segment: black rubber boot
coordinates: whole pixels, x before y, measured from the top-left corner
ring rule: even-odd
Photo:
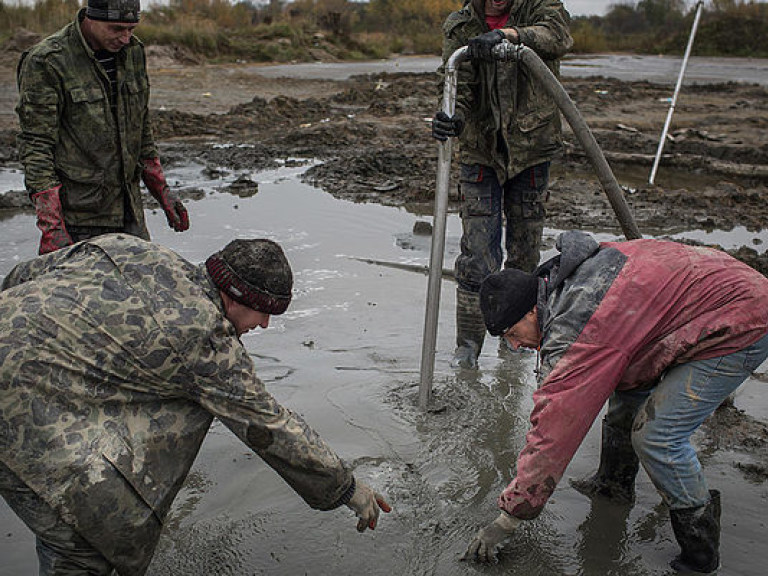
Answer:
[[[450,364],[455,368],[477,368],[477,360],[483,346],[486,330],[480,307],[480,298],[478,293],[457,288],[456,295],[456,314],[457,346]]]
[[[710,490],[710,500],[706,505],[697,507],[677,510],[670,510],[670,517],[675,537],[681,548],[681,553],[670,564],[674,569],[684,573],[692,573],[709,574],[718,569],[720,561],[719,550],[721,504],[719,490]]]
[[[604,421],[602,425],[602,439],[599,468],[594,475],[580,480],[571,480],[570,484],[579,492],[589,497],[602,496],[620,503],[633,503],[635,493],[634,486],[636,476],[639,470],[639,460],[631,444],[631,430],[626,430],[609,425]]]

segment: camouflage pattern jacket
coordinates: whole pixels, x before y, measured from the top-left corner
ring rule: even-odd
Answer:
[[[105,235],[17,265],[5,279],[0,299],[0,459],[123,574],[143,574],[150,560],[166,515],[194,460],[214,416],[220,420],[269,465],[314,509],[332,509],[346,500],[353,489],[352,472],[301,418],[278,404],[255,375],[253,363],[224,314],[222,300],[203,265],[196,267],[169,250],[128,235]]]
[[[499,497],[499,506],[516,517],[529,520],[539,514],[606,401],[615,390],[649,389],[657,384],[666,368],[683,363],[731,354],[753,344],[768,332],[768,278],[721,251],[656,240],[598,243],[588,235],[575,231],[561,234],[557,246],[562,254],[540,267],[540,295],[537,307],[542,328],[540,386],[535,393],[530,429],[517,462],[516,477]]]
[[[492,167],[502,184],[527,168],[543,162],[552,160],[562,147],[560,113],[554,101],[545,91],[542,85],[528,74],[525,68],[514,62],[473,63],[468,60],[459,65],[456,101],[456,109],[464,114],[465,128],[459,137],[461,162],[465,164],[479,164]],[[560,0],[513,0],[508,22],[504,27],[518,29],[522,43],[534,50],[555,74],[559,76],[559,59],[574,45],[568,29],[568,16]],[[443,64],[438,71],[440,78],[444,77],[445,64],[450,56],[474,37],[489,31],[488,27],[468,1],[462,9],[449,15],[443,26]]]
[[[75,20],[31,49],[23,58],[18,69],[19,99],[16,109],[20,121],[19,154],[25,170],[25,183],[30,194],[62,185],[61,194],[66,225],[122,227],[124,222],[124,201],[128,202],[145,239],[149,238],[145,224],[140,193],[141,160],[158,156],[149,121],[148,104],[150,91],[143,44],[135,38],[117,54],[117,114],[111,113],[109,79],[82,35],[80,23],[84,14],[84,8]]]

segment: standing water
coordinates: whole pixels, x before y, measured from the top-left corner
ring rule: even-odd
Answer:
[[[153,239],[197,263],[236,237],[268,237],[283,245],[295,275],[294,299],[287,313],[271,319],[269,328],[245,335],[242,341],[252,355],[259,375],[280,402],[302,415],[356,471],[356,476],[384,494],[393,507],[374,532],[356,533],[354,516],[346,507],[332,512],[311,511],[284,482],[219,423],[214,423],[188,479],[176,501],[150,570],[151,575],[353,574],[392,575],[524,574],[529,575],[649,575],[673,573],[666,563],[677,553],[667,513],[646,476],[638,477],[638,499],[632,508],[590,501],[569,488],[565,478],[539,519],[524,523],[502,551],[497,565],[485,568],[459,560],[476,529],[496,516],[496,497],[511,478],[516,456],[523,445],[532,403],[534,354],[508,352],[489,336],[477,371],[454,372],[447,365],[453,349],[454,284],[444,280],[435,367],[435,410],[425,414],[418,410],[419,368],[427,276],[413,271],[368,263],[374,261],[423,266],[429,261],[429,239],[411,234],[418,217],[402,209],[341,201],[298,180],[302,169],[288,167],[247,176],[258,183],[258,192],[246,198],[215,191],[235,178],[211,182],[195,166],[169,171],[169,181],[206,190],[204,198],[188,204],[192,228],[181,235],[168,230],[162,212],[146,213]],[[761,574],[768,558],[764,545],[765,486],[750,484],[732,465],[733,453],[715,453],[704,458],[711,484],[723,490],[723,574]],[[32,536],[4,503],[0,503],[0,575],[35,574],[37,564]],[[18,262],[35,255],[38,236],[31,213],[2,220],[4,250],[0,257],[0,276]],[[590,433],[565,475],[582,476],[598,465],[599,423]],[[450,267],[456,254],[461,225],[453,214],[449,218],[446,263]],[[557,231],[547,231],[549,246]],[[745,387],[749,399],[755,388]]]

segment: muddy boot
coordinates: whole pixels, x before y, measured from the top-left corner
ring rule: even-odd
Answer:
[[[670,517],[675,537],[681,548],[681,553],[670,563],[671,567],[680,572],[689,573],[711,573],[718,569],[720,560],[719,553],[721,505],[720,500],[720,492],[716,490],[710,490],[710,501],[704,506],[670,511]]]
[[[571,486],[581,493],[589,497],[600,495],[619,503],[633,503],[635,492],[634,488],[635,478],[639,470],[639,460],[631,444],[631,430],[624,430],[608,424],[604,421],[602,427],[602,439],[599,469],[594,475],[583,479],[570,481]]]
[[[457,347],[451,361],[451,368],[477,368],[477,362],[485,337],[486,329],[480,308],[480,300],[478,292],[472,292],[457,288],[456,295],[456,313]]]

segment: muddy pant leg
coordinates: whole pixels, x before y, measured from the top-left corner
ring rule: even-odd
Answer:
[[[462,164],[460,168],[460,177],[461,217],[463,232],[460,245],[461,251],[456,261],[455,268],[457,281],[460,288],[472,292],[478,292],[482,280],[488,275],[500,269],[502,260],[501,237],[501,202],[502,190],[493,169],[484,166]]]
[[[450,364],[455,368],[475,368],[483,345],[486,330],[480,309],[478,293],[481,281],[488,275],[500,269],[502,260],[501,239],[501,201],[502,191],[494,171],[486,166],[462,164],[460,183],[462,227],[461,251],[455,266],[458,286],[456,293],[456,349]]]
[[[545,212],[544,203],[548,195],[549,161],[526,169],[505,184],[504,189],[504,210],[506,222],[505,245],[507,256],[504,264],[505,268],[518,268],[531,273],[539,263],[541,241],[544,224]]]
[[[630,503],[634,501],[635,492],[634,488],[636,475],[639,470],[639,461],[631,442],[632,424],[639,409],[649,395],[648,391],[618,392],[613,393],[609,400],[608,409],[602,423],[600,461],[598,469],[594,474],[581,479],[571,481],[571,485],[578,491],[590,497],[601,496],[622,503]]]
[[[39,563],[39,575],[44,576],[81,576],[85,574],[96,576],[107,576],[113,573],[112,567],[103,556],[66,524],[61,519],[57,513],[28,487],[8,468],[0,462],[0,493],[14,511],[36,536],[36,546]]]
[[[768,356],[768,334],[756,343],[740,351],[724,356],[682,364],[669,370],[641,408],[633,425],[632,443],[644,468],[670,510],[700,507],[710,502],[710,494],[695,451],[690,442],[691,435],[704,421]]]

